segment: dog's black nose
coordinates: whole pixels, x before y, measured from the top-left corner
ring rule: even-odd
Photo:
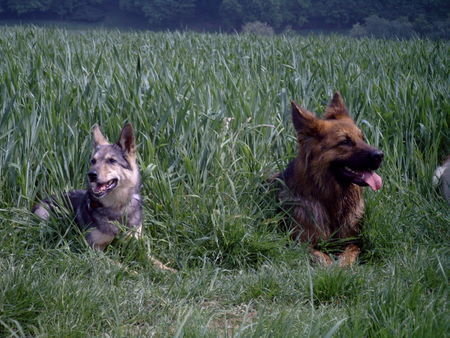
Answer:
[[[96,181],[97,177],[97,175],[96,171],[90,171],[89,173],[88,171],[88,175],[87,173],[90,182],[92,182]]]
[[[375,150],[371,155],[373,161],[378,165],[380,165],[384,157],[384,155],[382,151],[378,150]]]

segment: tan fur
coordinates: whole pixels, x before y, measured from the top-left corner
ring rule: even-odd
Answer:
[[[103,183],[110,180],[116,178],[118,179],[118,187],[113,191],[102,199],[102,204],[106,207],[115,209],[119,211],[126,207],[134,194],[136,185],[139,179],[139,174],[135,169],[131,173],[125,172],[125,169],[121,168],[113,168],[105,164],[101,169],[97,171],[99,178]]]
[[[344,267],[353,265],[356,261],[361,251],[359,247],[353,244],[351,244],[346,247],[343,253],[340,254],[339,258],[338,263],[340,267]]]
[[[94,148],[95,148],[102,145],[108,145],[110,144],[106,138],[104,136],[101,131],[99,126],[96,123],[92,129],[92,135],[94,144]]]
[[[106,146],[111,145],[101,132],[99,126],[95,125],[92,132],[94,144],[94,153],[92,158],[103,165],[97,165],[96,170],[99,182],[106,182],[115,178],[118,179],[118,187],[102,199],[102,204],[106,207],[120,211],[128,205],[136,189],[136,185],[139,184],[139,171],[136,160],[136,147],[132,135],[132,131],[131,127],[124,127],[118,142],[119,145],[128,150],[126,154],[127,159],[131,167],[131,172],[119,166],[109,164],[106,160],[112,156],[111,148]]]
[[[329,266],[333,264],[333,262],[331,258],[326,254],[320,251],[313,248],[310,248],[310,252],[315,260],[320,264],[324,266]]]

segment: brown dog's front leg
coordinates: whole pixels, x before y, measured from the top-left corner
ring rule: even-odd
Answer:
[[[310,252],[313,256],[316,261],[323,266],[328,266],[332,265],[333,262],[331,258],[326,254],[320,251],[313,248],[310,248]]]
[[[344,267],[351,266],[355,263],[361,251],[361,250],[358,246],[354,244],[349,244],[345,249],[339,256],[338,263],[340,267]]]

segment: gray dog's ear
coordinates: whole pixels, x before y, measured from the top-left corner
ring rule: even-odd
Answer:
[[[109,143],[102,133],[99,126],[96,124],[95,124],[92,129],[93,144],[94,148],[95,148],[102,145],[108,145]]]
[[[129,154],[135,154],[136,150],[135,139],[132,125],[130,123],[126,123],[121,132],[121,134],[117,143],[120,146],[123,151]]]

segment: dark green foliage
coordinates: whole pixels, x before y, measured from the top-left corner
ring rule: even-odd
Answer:
[[[220,9],[220,14],[222,22],[225,28],[229,30],[234,28],[238,28],[242,25],[243,21],[243,8],[238,0],[223,0]]]
[[[0,6],[4,7],[7,11],[19,15],[25,15],[31,13],[42,12],[46,12],[54,14],[61,18],[70,18],[83,21],[93,21],[97,20],[101,17],[96,6],[103,4],[105,0],[45,0],[41,1],[27,0],[4,0],[0,2]]]
[[[197,10],[200,15],[208,17],[214,19],[218,18],[219,14],[220,7],[222,2],[222,0],[197,0],[196,3]]]
[[[354,37],[369,36],[379,38],[409,38],[414,35],[413,24],[406,18],[400,18],[392,21],[378,17],[377,15],[373,15],[366,18],[364,25],[355,24],[350,33]]]
[[[414,33],[439,38],[449,38],[449,22],[450,2],[445,0],[431,0],[403,1],[391,0],[387,1],[343,0],[314,1],[308,0],[150,0],[44,0],[40,1],[28,0],[0,0],[0,11],[5,10],[7,15],[13,14],[20,17],[43,13],[56,16],[57,18],[81,21],[98,21],[104,17],[107,9],[115,6],[122,16],[126,16],[130,13],[138,14],[148,22],[148,27],[159,28],[183,28],[190,25],[197,28],[204,27],[229,31],[239,31],[245,23],[258,21],[267,24],[279,32],[285,29],[348,29],[357,24],[352,34],[356,36],[369,35],[383,37],[408,37]],[[361,26],[366,22],[363,31]]]
[[[133,0],[135,1],[120,0],[120,4],[123,9],[139,12],[144,14],[150,24],[154,26],[169,25],[175,25],[182,26],[183,22],[192,18],[195,13],[196,7],[196,0]]]

